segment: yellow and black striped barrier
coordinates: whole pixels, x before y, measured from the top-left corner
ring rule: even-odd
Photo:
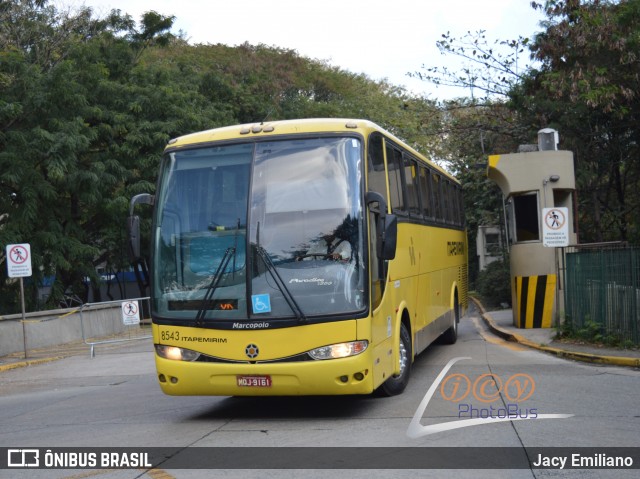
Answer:
[[[514,310],[516,322],[515,326],[522,328],[548,328],[552,327],[553,308],[556,288],[556,274],[548,274],[550,275],[526,276],[515,276],[515,301]]]

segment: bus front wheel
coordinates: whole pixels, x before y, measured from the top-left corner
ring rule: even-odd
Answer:
[[[398,375],[395,375],[386,380],[379,388],[379,393],[384,396],[394,396],[402,393],[406,387],[409,381],[411,369],[412,353],[411,339],[408,331],[403,322],[400,327],[399,344],[399,351],[400,371]]]

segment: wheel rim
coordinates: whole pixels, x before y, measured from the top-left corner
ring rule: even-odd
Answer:
[[[408,358],[408,353],[404,341],[400,337],[399,352],[399,373],[398,377],[402,377],[407,366]]]
[[[454,329],[457,335],[458,326],[460,315],[460,306],[458,302],[457,294],[456,293],[454,308]]]

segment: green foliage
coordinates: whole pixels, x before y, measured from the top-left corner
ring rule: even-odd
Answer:
[[[638,347],[630,339],[624,339],[623,335],[607,330],[604,325],[588,317],[586,317],[580,326],[565,318],[558,332],[558,339],[573,341],[577,341],[591,344],[602,345],[624,349],[630,349]]]
[[[0,203],[0,210],[5,214],[0,231],[0,243],[29,242],[32,247],[33,281],[28,282],[30,294],[27,300],[30,309],[35,308],[37,285],[47,277],[55,277],[49,304],[56,306],[65,292],[86,293],[85,277],[96,281],[96,266],[125,264],[123,227],[129,198],[133,192],[152,189],[157,162],[163,145],[177,131],[173,118],[158,113],[164,111],[161,99],[167,106],[185,102],[180,94],[158,95],[164,88],[159,82],[149,83],[146,75],[136,76],[136,57],[171,25],[170,21],[161,22],[156,17],[140,32],[135,31],[129,18],[113,13],[105,20],[94,20],[86,8],[74,15],[60,12],[43,2],[15,2],[4,2],[0,15],[0,79]],[[0,305],[5,312],[13,310],[14,283],[0,285]],[[119,28],[127,28],[132,41]],[[165,87],[171,94],[173,87]],[[141,108],[153,104],[154,108]]]
[[[518,144],[535,142],[538,129],[552,127],[560,131],[561,148],[574,152],[577,192],[579,242],[626,240],[632,243],[640,243],[640,189],[639,134],[640,96],[638,92],[640,32],[640,0],[600,0],[566,1],[547,0],[543,2],[531,2],[532,7],[543,12],[548,19],[540,26],[544,29],[531,38],[521,37],[514,40],[488,40],[484,31],[470,32],[458,39],[446,32],[438,44],[441,52],[464,61],[460,71],[451,71],[435,66],[414,75],[437,84],[457,86],[471,93],[472,100],[449,105],[445,131],[466,132],[470,138],[469,145],[475,145],[491,131],[504,139],[518,140],[515,144],[505,141],[483,148],[482,155],[515,152]],[[476,123],[469,122],[465,131],[455,124],[455,112],[460,103],[477,110]],[[459,155],[460,161],[468,165],[478,162],[479,155]],[[484,96],[483,101],[474,100],[478,92]],[[504,109],[512,112],[509,120],[503,113]]]
[[[505,304],[511,304],[511,281],[509,260],[504,261],[495,261],[489,264],[484,271],[480,272],[476,281],[476,289],[483,299],[493,306]]]
[[[407,95],[402,89],[298,56],[295,51],[263,46],[190,45],[169,33],[175,17],[146,12],[138,23],[116,9],[103,18],[95,18],[90,8],[62,12],[45,0],[13,0],[0,2],[0,247],[0,264],[4,264],[5,244],[30,242],[34,275],[28,283],[27,309],[58,305],[65,293],[86,297],[88,280],[97,285],[96,267],[118,270],[128,267],[125,227],[129,201],[134,194],[154,191],[159,159],[168,140],[182,134],[229,124],[304,117],[364,117],[377,122],[421,149],[430,148],[432,139],[424,133],[435,129],[440,117],[434,103]],[[0,311],[5,314],[17,311],[16,282],[1,281],[0,286]],[[48,305],[37,304],[38,283],[55,276]],[[150,229],[148,221],[142,225],[143,232]]]
[[[637,211],[640,206],[640,164],[637,160],[640,134],[636,126],[640,118],[640,100],[637,83],[640,67],[637,54],[640,40],[640,0],[625,0],[614,2],[594,0],[582,2],[563,2],[549,1],[536,7],[543,9],[548,18],[547,28],[537,36],[530,48],[540,67],[529,72],[528,79],[512,94],[513,106],[526,113],[526,121],[539,125],[552,125],[560,131],[563,147],[574,152],[576,163],[577,194],[581,242],[619,240],[640,241],[640,226]]]

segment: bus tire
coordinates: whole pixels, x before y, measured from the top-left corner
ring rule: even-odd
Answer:
[[[440,343],[443,344],[451,345],[456,343],[458,334],[458,325],[460,318],[460,307],[457,300],[457,295],[454,304],[454,315],[453,323],[440,337]]]
[[[410,378],[412,358],[412,353],[411,338],[409,332],[404,323],[401,322],[399,339],[400,373],[389,378],[380,386],[379,393],[383,396],[393,396],[401,394],[405,390]]]

